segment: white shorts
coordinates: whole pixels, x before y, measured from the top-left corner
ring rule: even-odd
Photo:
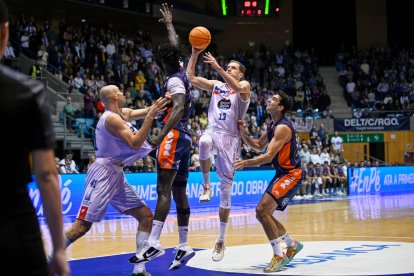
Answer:
[[[146,205],[146,204],[139,196],[132,186],[127,183],[124,175],[123,168],[115,165],[108,161],[103,159],[97,159],[88,171],[85,182],[84,193],[81,205],[77,217],[79,219],[91,222],[100,222],[106,211],[109,204],[121,214],[130,209],[141,206]]]
[[[236,159],[240,158],[240,151],[241,141],[239,137],[236,137],[223,132],[219,132],[212,130],[204,133],[203,135],[209,135],[212,139],[213,143],[212,148],[212,154],[216,155],[215,163],[216,167],[216,172],[222,182],[232,184],[234,177],[235,171],[234,167],[234,163]]]

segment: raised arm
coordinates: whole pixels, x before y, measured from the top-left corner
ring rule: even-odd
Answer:
[[[177,45],[179,41],[178,36],[172,23],[172,12],[173,6],[169,7],[167,3],[162,3],[160,11],[163,17],[159,19],[159,22],[161,22],[165,24],[168,32],[168,36],[170,44],[173,45]]]
[[[226,83],[228,85],[235,91],[242,94],[246,94],[250,95],[250,84],[249,82],[244,80],[240,81],[239,81],[233,77],[228,73],[219,65],[217,61],[211,53],[207,52],[204,56],[204,62],[209,63],[213,68],[215,70],[220,74]],[[234,70],[236,68],[230,68],[230,70]]]
[[[275,129],[273,138],[268,145],[266,153],[260,155],[252,159],[240,160],[236,160],[234,166],[236,170],[242,169],[246,166],[254,166],[263,164],[270,163],[286,142],[290,139],[291,135],[291,131],[289,127],[285,125],[278,125]]]
[[[122,108],[122,113],[126,120],[129,121],[143,119],[147,115],[151,108],[151,107],[157,103],[155,101],[150,107],[139,109]],[[159,100],[161,99],[160,97]],[[168,105],[168,102],[167,103]]]
[[[204,90],[211,91],[214,87],[215,81],[206,79],[206,78],[195,76],[195,68],[198,56],[203,50],[204,49],[199,49],[192,47],[192,54],[188,62],[187,67],[187,72],[188,78],[191,84],[197,87],[202,90]]]

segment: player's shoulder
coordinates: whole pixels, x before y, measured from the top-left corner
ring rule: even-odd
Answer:
[[[8,66],[0,65],[0,80],[2,87],[2,91],[13,91],[14,94],[17,91],[22,91],[22,93],[29,93],[36,94],[45,89],[43,83],[19,72],[7,67]]]

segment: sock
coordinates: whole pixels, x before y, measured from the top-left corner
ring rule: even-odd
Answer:
[[[227,227],[227,223],[221,222],[220,221],[219,235],[218,239],[219,241],[223,241],[224,243],[226,229]]]
[[[179,240],[179,245],[186,245],[188,242],[188,226],[178,226]]]
[[[274,255],[283,256],[283,252],[282,248],[279,243],[277,239],[272,239],[274,240],[270,240],[270,243],[272,247]]]
[[[296,245],[295,244],[295,239],[292,238],[292,236],[291,238],[287,232],[279,238],[283,239],[281,240],[285,242],[288,247]]]
[[[69,247],[72,243],[67,237],[65,234],[64,236],[65,246],[66,244],[65,248]]]
[[[144,247],[144,242],[149,239],[150,233],[145,232],[141,231],[138,231],[136,235],[136,254],[138,254]],[[134,264],[134,268],[133,273],[141,273],[145,272],[145,263],[140,263],[135,265]]]
[[[150,236],[148,240],[150,242],[160,243],[159,242],[159,241],[163,227],[164,222],[155,220],[153,220],[152,228]]]
[[[209,187],[210,187],[210,172],[204,173],[203,171],[202,173],[204,181],[204,185],[205,185]]]

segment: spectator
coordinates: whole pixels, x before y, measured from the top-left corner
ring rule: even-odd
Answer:
[[[81,116],[81,112],[78,109],[72,102],[72,99],[69,95],[66,100],[66,104],[63,107],[63,114],[67,115],[66,118],[67,127],[71,128],[72,127],[74,126],[75,120],[77,118]]]

